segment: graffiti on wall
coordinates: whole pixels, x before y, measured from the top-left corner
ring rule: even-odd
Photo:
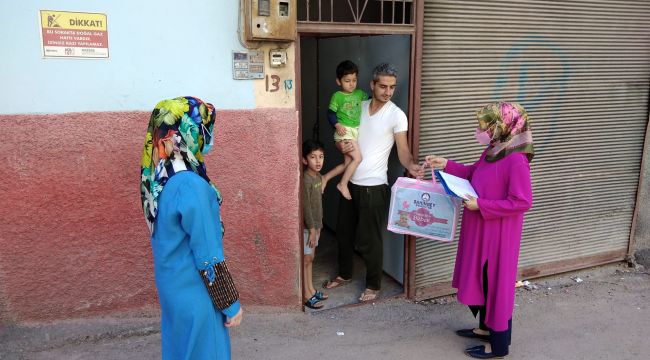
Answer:
[[[512,97],[512,89],[516,89],[514,99],[521,104],[531,113],[542,107],[549,109],[554,113],[558,113],[562,106],[567,85],[571,75],[570,63],[568,57],[561,47],[545,36],[532,35],[524,37],[512,45],[500,63],[493,93],[493,100]],[[551,120],[551,126],[544,140],[536,144],[536,151],[541,150],[546,142],[553,138],[557,123],[557,117],[553,116]]]
[[[280,90],[280,84],[282,80],[280,76],[276,75],[266,75],[265,80],[266,82],[265,87],[267,92],[276,92]],[[293,89],[293,79],[287,79],[283,81],[283,87],[286,93]]]
[[[269,92],[275,92],[279,90],[280,77],[277,75],[271,75],[269,78],[269,74],[265,76],[266,86],[266,91]]]

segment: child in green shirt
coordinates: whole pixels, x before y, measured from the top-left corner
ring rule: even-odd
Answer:
[[[354,143],[354,151],[344,154],[344,164],[337,166],[334,170],[334,175],[344,173],[337,187],[344,198],[350,200],[351,196],[348,187],[348,183],[354,172],[362,160],[360,151],[356,142],[358,137],[358,130],[360,122],[361,110],[361,102],[368,99],[368,95],[363,91],[357,88],[357,81],[358,69],[357,65],[347,59],[338,65],[336,71],[337,78],[336,83],[342,88],[331,96],[328,112],[328,120],[335,129],[334,142],[346,141],[350,141]]]

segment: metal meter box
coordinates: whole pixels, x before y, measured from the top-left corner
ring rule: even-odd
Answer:
[[[297,9],[296,0],[243,0],[246,2],[245,13],[246,24],[245,31],[247,40],[256,41],[293,41],[296,37],[296,15]]]
[[[286,49],[272,49],[269,52],[270,67],[282,67],[286,65],[287,59],[287,54]]]

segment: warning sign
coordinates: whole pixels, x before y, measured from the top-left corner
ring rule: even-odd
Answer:
[[[41,32],[43,55],[46,58],[54,57],[91,58],[109,58],[109,53],[108,48],[107,15],[99,13],[90,13],[44,10],[40,10],[40,16]]]

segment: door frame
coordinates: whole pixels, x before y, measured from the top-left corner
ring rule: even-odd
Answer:
[[[424,1],[416,1],[414,23],[413,25],[375,24],[308,23],[298,22],[295,46],[295,75],[296,83],[295,104],[298,114],[299,125],[298,130],[298,145],[302,144],[302,87],[300,49],[300,38],[305,37],[335,37],[373,35],[410,35],[411,44],[409,80],[408,116],[409,128],[408,138],[410,149],[414,159],[418,160],[420,101],[422,58],[421,60],[424,11]],[[404,243],[404,268],[403,293],[397,297],[415,298],[415,272],[416,240],[414,236],[406,235]],[[303,225],[301,221],[299,237],[302,245],[302,237]],[[301,214],[303,207],[302,199],[299,199],[299,210]],[[301,286],[303,286],[302,265],[300,269]],[[301,250],[300,259],[302,264],[304,255]],[[299,163],[301,163],[300,154],[298,154]]]

